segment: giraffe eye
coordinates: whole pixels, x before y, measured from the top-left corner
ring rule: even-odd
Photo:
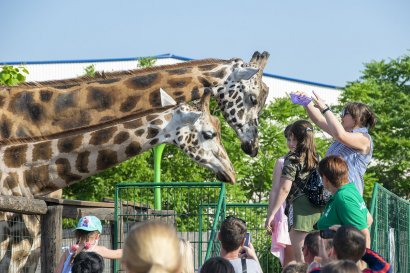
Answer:
[[[257,105],[257,100],[255,95],[253,93],[251,96],[250,94],[250,99],[251,103],[255,106]]]
[[[203,132],[202,133],[203,137],[208,140],[214,138],[216,135],[217,134],[211,131],[205,131]]]

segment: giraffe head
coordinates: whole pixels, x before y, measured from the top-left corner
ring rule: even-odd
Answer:
[[[269,89],[262,81],[263,70],[269,57],[269,53],[265,52],[261,54],[255,51],[249,64],[245,64],[241,59],[235,59],[231,60],[232,64],[232,71],[224,83],[224,88],[216,87],[216,99],[223,114],[228,123],[236,132],[241,141],[241,148],[247,154],[253,157],[257,155],[258,151],[258,121],[261,111],[265,104]]]
[[[209,110],[210,92],[206,92],[201,99],[200,109],[195,109],[195,107],[185,104],[180,104],[173,117],[178,125],[174,131],[172,143],[181,149],[194,160],[203,166],[210,169],[216,173],[218,179],[225,182],[235,183],[235,171],[223,146],[221,140],[221,130],[219,118],[211,115]]]

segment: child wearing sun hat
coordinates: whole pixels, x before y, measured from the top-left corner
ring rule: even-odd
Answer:
[[[71,273],[72,264],[75,257],[82,251],[87,252],[94,252],[100,255],[104,258],[113,259],[118,259],[122,257],[122,249],[112,250],[107,248],[103,246],[99,246],[98,243],[102,229],[101,221],[95,216],[89,215],[90,216],[85,216],[80,219],[75,229],[76,244],[72,245],[70,249],[63,254],[57,267],[55,273]]]

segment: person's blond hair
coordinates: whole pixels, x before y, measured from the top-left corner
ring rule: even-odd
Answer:
[[[123,261],[127,268],[127,272],[138,273],[179,273],[181,266],[181,256],[179,250],[179,241],[175,229],[171,226],[161,222],[154,221],[134,225],[129,232],[125,241],[123,252]]]
[[[190,242],[186,240],[181,238],[179,241],[179,247],[182,260],[182,266],[181,273],[194,273],[193,247],[192,246]]]

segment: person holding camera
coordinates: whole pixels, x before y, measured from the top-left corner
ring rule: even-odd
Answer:
[[[235,273],[240,273],[244,272],[251,273],[262,273],[258,258],[252,244],[251,245],[249,237],[246,241],[245,239],[247,231],[246,222],[239,218],[228,216],[223,222],[219,231],[218,238],[221,243],[221,247],[220,256],[228,260],[233,266],[235,270]]]
[[[334,225],[351,225],[359,229],[366,236],[366,246],[370,248],[370,234],[367,223],[367,215],[368,211],[365,202],[353,183],[349,183],[348,176],[348,167],[344,159],[339,156],[332,156],[334,155],[326,157],[319,162],[319,172],[322,177],[324,187],[333,195],[328,202],[320,218],[317,223],[317,229],[322,230],[327,229]]]

